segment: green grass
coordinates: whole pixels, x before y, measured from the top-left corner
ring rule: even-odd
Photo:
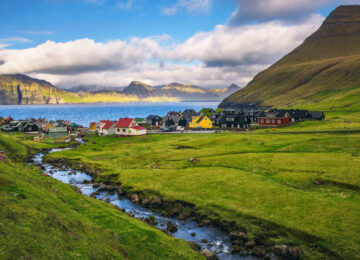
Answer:
[[[70,185],[64,184],[54,179],[43,176],[38,168],[22,163],[23,158],[34,151],[29,147],[48,148],[55,144],[41,144],[26,140],[20,136],[11,137],[0,133],[0,150],[5,150],[12,160],[8,163],[0,163],[0,259],[120,259],[201,259],[201,256],[190,248],[186,241],[172,238],[162,232],[126,215],[112,205],[78,194]],[[21,144],[26,141],[26,146]]]
[[[51,157],[65,157],[101,168],[105,171],[98,177],[100,181],[110,174],[117,174],[120,182],[129,190],[143,191],[148,194],[158,194],[167,200],[182,200],[195,204],[199,212],[228,221],[235,221],[238,226],[245,228],[251,238],[266,236],[275,244],[306,245],[307,249],[304,258],[319,258],[324,255],[333,258],[356,259],[360,254],[360,229],[358,223],[360,216],[360,157],[353,156],[354,152],[360,154],[360,134],[269,134],[265,133],[233,134],[224,133],[207,135],[150,135],[136,138],[90,137],[90,143],[75,150],[52,154]],[[187,161],[191,157],[197,157],[201,161],[195,164]],[[190,146],[194,149],[179,150],[177,146]],[[315,180],[320,180],[322,185],[314,184]],[[159,167],[152,169],[155,164]]]

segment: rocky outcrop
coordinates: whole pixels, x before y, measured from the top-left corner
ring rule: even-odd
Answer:
[[[59,89],[52,85],[48,82],[31,78],[20,74],[14,75],[0,75],[0,104],[61,104],[65,103],[63,96],[65,92],[63,90]]]

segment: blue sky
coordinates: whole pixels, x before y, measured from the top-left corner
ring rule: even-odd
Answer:
[[[1,21],[0,26],[0,73],[22,73],[47,80],[61,87],[71,87],[75,85],[91,84],[111,86],[124,86],[133,80],[140,80],[152,85],[169,83],[175,81],[209,87],[225,87],[233,83],[243,86],[257,73],[267,67],[297,46],[320,26],[325,17],[339,4],[355,4],[360,2],[355,0],[183,0],[0,0]]]

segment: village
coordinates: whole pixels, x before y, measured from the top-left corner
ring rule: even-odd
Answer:
[[[21,132],[29,135],[34,136],[34,141],[44,142],[45,139],[50,138],[55,142],[65,142],[72,136],[83,136],[90,131],[100,136],[114,135],[118,137],[138,136],[145,135],[149,133],[166,133],[170,132],[179,133],[213,132],[217,130],[240,131],[249,131],[249,129],[268,128],[273,128],[274,130],[305,120],[325,120],[324,113],[319,111],[311,111],[295,109],[286,110],[274,109],[261,110],[253,106],[246,106],[248,107],[218,109],[204,108],[197,112],[192,109],[187,109],[182,112],[170,111],[165,116],[155,115],[150,115],[145,118],[120,118],[115,121],[107,119],[96,122],[91,122],[87,128],[70,121],[66,120],[49,121],[45,118],[20,120],[16,120],[10,117],[4,118],[0,118],[0,126],[2,131],[10,133]]]

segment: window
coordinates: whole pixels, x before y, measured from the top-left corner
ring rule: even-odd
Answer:
[[[264,120],[262,118],[260,121],[262,122],[260,123],[264,123]]]
[[[278,124],[281,124],[281,120],[278,120]]]
[[[266,123],[270,123],[270,120],[268,119],[267,118]]]
[[[122,129],[122,132],[126,132],[126,129]]]
[[[275,124],[275,120],[272,120],[272,124]]]

